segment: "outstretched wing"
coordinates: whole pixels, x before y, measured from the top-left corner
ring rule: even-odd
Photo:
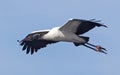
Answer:
[[[104,25],[94,21],[90,20],[86,20],[76,19],[71,19],[73,20],[69,20],[65,25],[60,28],[61,32],[62,30],[65,31],[72,32],[78,35],[83,34],[94,28],[95,26],[100,27],[101,26],[106,27],[108,27]]]
[[[23,51],[26,50],[26,54],[30,53],[33,54],[33,53],[39,51],[37,50],[45,47],[49,44],[56,43],[57,41],[46,40],[42,39],[42,36],[46,34],[47,33],[49,32],[34,32],[36,33],[32,33],[27,36],[21,41],[20,40],[20,45],[24,47],[22,49]]]

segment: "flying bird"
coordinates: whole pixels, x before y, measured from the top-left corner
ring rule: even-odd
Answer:
[[[49,44],[51,44],[59,42],[69,42],[73,43],[77,48],[77,46],[81,46],[81,45],[89,48],[95,51],[107,54],[106,51],[108,51],[104,48],[98,45],[94,45],[90,43],[88,43],[89,41],[89,37],[83,36],[80,35],[83,34],[87,32],[95,27],[107,27],[106,25],[99,23],[100,22],[95,20],[95,19],[88,20],[78,19],[69,19],[68,22],[66,22],[63,26],[57,27],[55,27],[51,29],[46,30],[42,30],[34,31],[27,35],[23,40],[19,41],[20,45],[23,46],[22,50],[25,51],[26,49],[26,54],[30,53],[32,54],[36,52],[40,49],[45,47]]]

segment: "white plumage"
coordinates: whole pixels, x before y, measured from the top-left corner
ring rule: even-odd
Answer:
[[[94,20],[87,20],[75,19],[71,19],[66,23],[64,23],[66,24],[60,27],[55,27],[51,29],[47,30],[44,30],[34,31],[29,34],[21,41],[20,40],[20,45],[23,46],[23,50],[26,50],[27,55],[30,51],[32,55],[33,53],[39,51],[37,50],[47,46],[47,44],[56,43],[61,41],[66,42],[70,42],[74,43],[75,47],[76,46],[82,45],[92,49],[96,51],[101,52],[106,54],[106,49],[100,46],[96,46],[92,44],[88,43],[89,39],[89,37],[82,36],[78,36],[87,32],[96,26],[99,27],[101,26],[106,27],[108,27],[102,24],[101,24]],[[96,48],[93,48],[94,47]]]

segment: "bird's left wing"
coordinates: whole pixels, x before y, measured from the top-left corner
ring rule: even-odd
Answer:
[[[85,34],[83,33],[87,32],[92,29],[96,26],[101,27],[99,26],[108,27],[104,25],[96,22],[97,21],[87,20],[76,19],[72,19],[70,20],[64,25],[60,28],[61,31],[65,31],[74,33],[78,35],[81,34]]]
[[[60,28],[61,31],[66,31],[76,33],[77,28],[78,28],[81,23],[82,22],[78,19],[68,19],[70,20],[61,27]]]
[[[55,43],[58,41],[47,40],[41,39],[41,36],[49,32],[47,31],[43,32],[38,32],[32,33],[28,35],[21,41],[20,40],[20,45],[24,47],[22,49],[23,51],[26,50],[26,54],[30,53],[33,54],[33,53],[39,51],[37,50],[45,47],[49,44]]]

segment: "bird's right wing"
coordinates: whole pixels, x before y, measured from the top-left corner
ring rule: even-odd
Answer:
[[[27,35],[21,42],[20,40],[20,45],[24,47],[22,49],[23,51],[26,50],[26,54],[30,53],[33,54],[33,53],[39,51],[37,50],[45,47],[49,44],[55,43],[58,41],[47,40],[41,39],[41,35],[42,36],[47,33],[49,32],[47,31],[41,31],[43,32],[39,31],[41,32],[36,31],[32,33]]]

